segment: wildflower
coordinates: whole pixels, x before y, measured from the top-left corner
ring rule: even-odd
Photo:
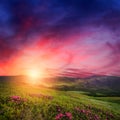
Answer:
[[[11,100],[14,101],[19,101],[21,99],[20,96],[11,96]]]
[[[83,109],[83,110],[80,111],[83,113],[87,112]]]
[[[69,118],[67,119],[72,120],[72,114],[69,112],[64,113],[66,114],[60,113],[57,115],[56,114],[55,120],[61,120],[61,118]]]
[[[71,120],[72,118],[72,114],[69,112],[67,112],[65,113],[67,117]]]
[[[20,103],[21,102],[26,102],[28,100],[26,98],[22,98],[19,96],[11,96],[10,98],[12,102]]]
[[[56,120],[60,120],[63,116],[64,118],[64,114],[60,113],[55,117]]]

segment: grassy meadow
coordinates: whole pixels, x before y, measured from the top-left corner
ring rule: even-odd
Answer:
[[[50,87],[45,87],[41,85],[37,84],[33,84],[23,83],[25,82],[10,79],[9,81],[7,77],[7,80],[0,80],[0,120],[120,120],[120,97],[118,96],[112,96],[114,97],[109,96],[101,97],[88,95],[88,91],[84,91],[66,90],[61,90]],[[58,82],[58,85],[64,85],[64,82]],[[69,86],[73,84],[68,82]]]

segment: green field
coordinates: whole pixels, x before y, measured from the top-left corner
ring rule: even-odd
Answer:
[[[22,83],[21,84],[18,82],[0,81],[0,120],[120,120],[120,97],[98,97],[88,96],[86,93],[88,92],[80,91],[66,91],[62,90],[62,91],[41,86],[37,85],[33,85]]]

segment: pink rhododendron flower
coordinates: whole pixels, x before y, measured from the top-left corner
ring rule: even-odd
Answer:
[[[64,118],[64,114],[60,113],[55,117],[56,120],[60,120],[63,116]]]
[[[71,120],[72,118],[72,114],[69,112],[67,112],[65,113],[67,117]]]

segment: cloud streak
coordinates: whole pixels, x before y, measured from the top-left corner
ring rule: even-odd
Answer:
[[[97,71],[99,73],[103,73],[116,75],[120,75],[119,72],[120,61],[119,63],[120,55],[120,37],[119,33],[120,27],[120,4],[119,0],[101,0],[43,0],[45,1],[37,0],[1,0],[0,3],[0,64],[2,67],[0,68],[1,74],[23,74],[20,72],[35,66],[42,66],[43,69],[47,69],[49,68],[54,69],[58,69],[61,71],[68,68],[79,69],[84,69],[89,72]],[[12,68],[15,68],[11,71],[11,70]]]

